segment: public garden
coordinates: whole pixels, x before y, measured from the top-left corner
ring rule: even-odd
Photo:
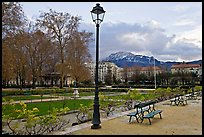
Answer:
[[[2,129],[7,132],[11,134],[46,134],[51,133],[55,131],[59,131],[64,130],[69,127],[74,127],[75,125],[79,125],[88,122],[92,121],[93,107],[94,89],[89,88],[85,89],[85,88],[79,89],[79,96],[74,95],[74,90],[70,88],[69,90],[66,89],[52,88],[48,89],[35,89],[20,91],[22,90],[3,90],[2,93],[3,97],[2,106]],[[155,90],[129,89],[114,89],[108,88],[99,90],[100,106],[100,112],[101,118],[107,118],[127,111],[134,110],[134,105],[141,102],[146,102],[150,100],[156,100],[157,103],[172,99],[178,94],[186,95],[192,93],[192,89],[184,90],[179,87],[175,88],[159,88]],[[194,92],[198,94],[197,96],[201,96],[202,86],[195,86],[193,93]]]
[[[202,134],[202,85],[202,64],[187,64],[184,62],[167,69],[168,68],[161,64],[159,69],[158,62],[153,56],[147,59],[148,63],[147,69],[137,66],[132,67],[128,62],[123,63],[124,67],[121,68],[111,62],[99,62],[99,28],[104,18],[106,11],[97,3],[90,12],[94,24],[96,29],[96,40],[93,39],[93,31],[79,29],[82,20],[81,16],[74,16],[66,12],[58,12],[52,9],[47,12],[41,11],[40,15],[31,20],[25,16],[21,3],[15,2],[3,2],[2,5],[2,114],[2,135],[81,135],[85,134],[89,135],[104,134],[118,135],[125,134],[143,135],[164,134],[170,135],[179,134]],[[95,61],[93,61],[89,48],[95,40],[96,52]],[[154,33],[150,31],[144,35],[148,37]],[[155,50],[148,52],[153,54]],[[167,41],[166,45],[172,42]],[[155,29],[156,33],[160,29]],[[169,57],[169,51],[166,56]],[[153,63],[150,62],[153,57]],[[178,56],[179,60],[181,52]]]

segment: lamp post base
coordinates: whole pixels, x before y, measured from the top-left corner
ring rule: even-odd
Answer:
[[[95,124],[91,126],[91,129],[98,129],[102,127],[98,124]]]

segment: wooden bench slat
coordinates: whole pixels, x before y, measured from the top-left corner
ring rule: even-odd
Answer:
[[[126,115],[129,116],[134,116],[142,112],[140,111],[142,110],[137,110],[139,111],[132,112]],[[149,109],[145,107],[145,108],[142,109],[143,112],[148,110]]]
[[[135,112],[134,112],[127,114],[127,116],[134,116],[138,113]]]
[[[162,112],[161,110],[155,110],[157,111],[153,111],[143,116],[143,118],[153,118],[154,116],[155,115]]]
[[[162,110],[157,110],[153,111],[149,113],[142,117],[144,118],[148,118],[150,124],[151,126],[151,120],[149,119],[154,117],[154,115],[159,114],[160,116],[160,118],[162,118],[161,115]]]

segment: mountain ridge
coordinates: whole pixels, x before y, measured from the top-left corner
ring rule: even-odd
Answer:
[[[114,63],[119,67],[123,67],[121,68],[127,67],[140,66],[144,67],[146,66],[150,66],[154,65],[154,58],[152,55],[151,57],[144,55],[136,55],[130,52],[124,52],[120,51],[120,52],[113,53],[109,55],[109,56],[102,60],[102,62],[106,61]],[[155,66],[161,66],[165,67],[168,70],[170,70],[172,65],[180,63],[183,63],[181,62],[173,61],[169,61],[163,62],[165,61],[160,61],[155,58]],[[199,60],[198,60],[187,62],[186,63],[198,64],[202,64],[202,59],[201,59]]]

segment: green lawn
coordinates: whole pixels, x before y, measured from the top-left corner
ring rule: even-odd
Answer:
[[[20,95],[16,96],[6,96],[2,98],[5,98],[7,100],[13,99],[14,101],[27,100],[41,99],[41,96],[29,96],[31,95],[27,96],[23,95]],[[42,96],[42,100],[43,99],[56,98],[51,96],[50,97],[46,96]],[[4,100],[1,101],[4,102]]]
[[[29,109],[33,109],[31,108],[37,107],[40,111],[39,110],[39,115],[44,115],[48,113],[48,110],[51,110],[53,107],[58,108],[68,107],[71,110],[78,110],[80,106],[80,104],[83,104],[84,106],[88,106],[92,107],[93,103],[93,100],[79,99],[71,99],[69,100],[54,101],[46,102],[39,102],[27,103],[27,108]],[[106,95],[107,99],[112,99],[112,101],[119,105],[124,105],[124,103],[127,98],[127,95],[118,95],[116,96],[107,96]],[[150,93],[152,94],[147,93],[149,94],[140,94],[133,100],[140,100],[141,98],[141,97],[146,100],[153,99],[155,99],[155,94]],[[13,99],[16,100],[22,100],[29,99],[32,97],[32,99],[40,99],[41,97],[39,96],[14,96]],[[94,93],[87,92],[83,92],[79,94],[81,95],[80,96],[90,95],[94,95]],[[6,107],[6,109],[4,110],[6,114],[11,113],[12,113],[9,108],[10,107]],[[16,108],[19,109],[20,107],[20,105],[18,104],[16,104]],[[103,95],[109,94],[111,93],[105,92],[107,93],[103,93]],[[125,100],[123,101],[115,101],[118,100],[122,100],[120,99]],[[110,101],[106,101],[103,103],[107,103]],[[49,98],[47,97],[42,97],[44,98]],[[72,95],[74,94],[70,94],[70,96]],[[55,95],[56,97],[56,94]],[[52,96],[53,98],[53,95]]]
[[[28,109],[33,109],[31,108],[37,107],[39,110],[39,115],[44,115],[48,113],[48,110],[51,110],[53,107],[58,108],[63,108],[63,104],[65,108],[66,107],[67,107],[71,110],[77,110],[80,106],[80,104],[83,104],[85,106],[91,106],[93,102],[93,100],[79,99],[80,100],[75,99],[77,100],[72,99],[72,100],[57,101],[43,102],[28,103],[27,106]],[[3,111],[5,111],[5,114],[11,113],[10,109],[9,108],[9,107],[4,106],[7,108]],[[16,104],[16,108],[19,109],[20,107],[20,105],[18,104]]]
[[[13,99],[14,101],[27,100],[41,99],[41,98],[40,94],[39,96],[27,95],[17,95],[15,96],[6,96],[2,97],[5,98],[7,100]],[[63,93],[57,94],[58,93],[54,94],[49,94],[49,96],[45,96],[47,95],[42,96],[42,99],[57,98],[55,97],[62,96],[66,96],[70,97],[74,96],[73,93]],[[83,92],[79,93],[79,96],[94,96],[95,93],[93,92]],[[108,94],[112,94],[115,92],[104,92],[102,93],[106,95]]]

